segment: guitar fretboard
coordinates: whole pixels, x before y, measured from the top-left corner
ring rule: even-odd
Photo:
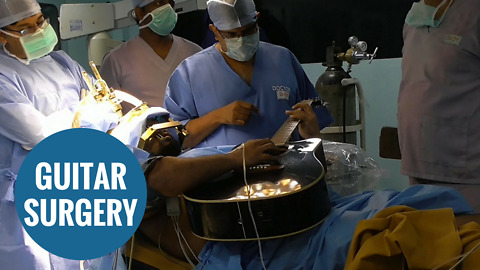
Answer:
[[[287,120],[272,138],[272,140],[275,144],[276,145],[284,145],[289,139],[292,133],[298,125],[300,120],[296,120],[288,119]]]
[[[288,118],[286,121],[275,134],[272,138],[272,140],[275,144],[276,145],[285,145],[288,140],[289,140],[291,135],[300,122],[300,120],[295,120]],[[310,105],[315,101],[311,99],[309,100],[305,100],[301,102],[306,103]],[[315,102],[317,102],[316,99]]]

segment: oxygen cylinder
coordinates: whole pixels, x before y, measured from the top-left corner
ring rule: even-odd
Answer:
[[[356,96],[355,85],[350,84],[350,85],[343,86],[341,82],[343,78],[352,78],[342,67],[342,60],[340,60],[335,56],[340,52],[340,48],[333,46],[327,48],[327,54],[326,61],[322,64],[327,67],[325,72],[321,74],[316,83],[315,87],[318,93],[327,104],[327,107],[334,119],[334,123],[331,124],[330,127],[343,127],[343,132],[335,133],[322,133],[322,139],[330,141],[341,142],[353,144],[357,144],[357,136],[356,131],[350,132],[346,132],[346,127],[355,125],[357,121],[357,115]]]

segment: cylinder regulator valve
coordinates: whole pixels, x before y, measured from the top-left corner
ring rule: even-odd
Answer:
[[[362,60],[369,60],[369,64],[376,55],[378,48],[377,46],[372,54],[366,52],[368,46],[365,41],[360,41],[356,36],[352,36],[348,38],[348,42],[351,47],[344,53],[337,53],[337,57],[340,61],[344,61],[348,63],[348,68],[347,72],[350,72],[352,64],[358,64]]]

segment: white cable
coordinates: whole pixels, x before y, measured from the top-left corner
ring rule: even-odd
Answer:
[[[175,263],[179,265],[182,265],[177,262],[178,259],[172,256],[163,250],[161,246],[161,235],[162,237],[161,231],[158,236],[157,244],[158,246],[159,251],[167,258],[169,259]]]
[[[188,248],[190,252],[193,256],[196,261],[200,263],[200,261],[193,250],[192,249],[188,243],[180,228],[179,223],[178,217],[172,217],[172,221],[176,223],[175,225],[178,229],[180,235]]]
[[[161,246],[161,242],[162,230],[160,230],[157,241],[157,245],[159,250],[163,253],[166,254],[166,252],[164,252]]]
[[[456,264],[452,266],[449,270],[455,269],[456,267],[457,266],[467,257],[474,252],[480,247],[480,242],[478,243],[469,251],[463,255],[461,256],[463,256]]]
[[[480,246],[480,242],[479,242],[469,251],[467,252],[452,258],[438,266],[431,270],[437,270],[441,268],[447,264],[455,260],[460,259],[460,260],[456,262],[453,266],[449,268],[449,270],[453,270],[454,269],[467,257],[476,251]]]
[[[239,202],[237,201],[236,203],[238,212],[239,214],[241,224],[239,225],[241,225],[244,237],[245,240],[247,238],[246,233],[244,226],[244,221],[241,213],[240,206]],[[248,188],[247,189],[248,191]]]
[[[134,233],[131,238],[130,248],[130,252],[129,261],[128,270],[129,270],[133,269],[131,268],[133,259],[133,252],[135,236],[135,233]]]
[[[245,150],[245,146],[246,145],[242,144],[242,152],[243,166],[243,170],[244,182],[247,188],[247,202],[249,211],[252,221],[255,232],[257,239],[257,244],[258,242],[260,260],[263,268],[265,270],[267,269],[265,265],[263,255],[261,243],[259,235],[256,224],[251,206],[250,190],[251,188],[248,184],[246,177],[246,169]]]
[[[184,256],[192,267],[195,267],[195,265],[191,260],[189,255],[188,255],[182,242],[181,239],[178,227],[176,225],[178,224],[175,221],[175,217],[172,217],[172,221],[174,225],[174,228],[177,236],[178,242],[179,240],[179,245],[184,255]]]
[[[193,267],[195,267],[195,265],[191,260],[187,253],[181,240],[181,238],[177,227],[175,221],[172,223],[174,224],[174,228],[176,232],[177,238],[179,242],[180,247],[185,257],[189,264]],[[175,217],[172,217],[172,219],[173,221]]]

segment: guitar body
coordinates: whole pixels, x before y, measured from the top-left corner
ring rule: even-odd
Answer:
[[[184,194],[187,211],[189,216],[193,233],[202,239],[221,241],[233,241],[277,238],[299,233],[314,227],[322,222],[330,212],[331,207],[325,180],[325,159],[321,139],[309,139],[286,144],[288,150],[279,156],[281,168],[254,168],[247,172],[246,180],[251,189],[246,188],[243,172],[231,172],[189,192]],[[250,208],[253,214],[254,222],[251,217]]]

